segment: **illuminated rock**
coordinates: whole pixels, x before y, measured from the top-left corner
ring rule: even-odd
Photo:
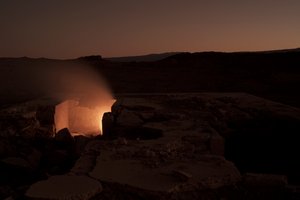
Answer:
[[[115,100],[111,100],[97,106],[89,107],[80,105],[79,101],[73,100],[68,100],[58,104],[55,108],[55,116],[54,118],[56,130],[57,133],[60,129],[68,128],[73,136],[76,135],[97,135],[102,134],[102,119],[104,112],[111,112],[111,107]]]

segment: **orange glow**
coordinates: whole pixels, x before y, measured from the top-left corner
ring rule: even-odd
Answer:
[[[100,103],[98,106],[92,107],[81,106],[78,101],[74,100],[67,100],[56,106],[55,111],[55,120],[56,134],[60,130],[67,127],[73,136],[78,135],[91,136],[102,135],[102,117],[105,112],[111,112],[111,108],[116,100],[112,99]]]

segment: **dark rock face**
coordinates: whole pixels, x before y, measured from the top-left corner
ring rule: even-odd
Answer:
[[[42,106],[38,108],[36,112],[36,117],[38,121],[39,121],[42,126],[45,125],[52,125],[54,124],[54,120],[55,108],[54,106]]]
[[[84,153],[85,147],[92,139],[84,136],[76,136],[74,137],[75,143],[75,154],[79,156],[82,154],[83,151]]]
[[[17,154],[17,148],[16,150],[15,146],[11,145],[9,140],[7,139],[1,138],[0,141],[0,158],[12,156],[16,156]]]
[[[65,128],[61,130],[55,135],[55,141],[59,144],[61,145],[72,146],[74,145],[74,141],[75,142],[73,137],[67,128]]]
[[[299,139],[297,132],[299,132],[300,117],[298,109],[267,101],[245,94],[240,96],[230,95],[217,95],[213,98],[199,97],[182,97],[174,95],[171,99],[159,96],[148,98],[147,101],[143,102],[135,96],[130,103],[124,99],[114,106],[113,112],[116,122],[123,112],[130,112],[138,117],[134,118],[144,121],[138,126],[143,127],[150,127],[162,130],[162,137],[168,129],[168,126],[174,126],[182,123],[180,127],[183,127],[183,122],[186,116],[192,119],[191,126],[191,130],[197,130],[197,126],[201,127],[202,133],[198,135],[187,135],[182,137],[183,141],[193,145],[196,140],[198,145],[202,144],[208,152],[218,155],[225,155],[225,157],[235,162],[242,172],[252,172],[263,173],[284,174],[288,176],[290,182],[295,183],[299,180],[299,166],[295,159],[299,151],[299,147],[298,143]],[[134,129],[119,125],[120,131],[118,132],[131,134],[136,137]],[[197,121],[197,118],[202,120],[203,125]],[[208,135],[203,134],[206,131]],[[189,128],[184,131],[188,132]],[[177,121],[172,125],[173,121]],[[141,133],[144,131],[136,131]]]
[[[22,184],[26,183],[32,174],[33,171],[28,161],[20,157],[7,157],[9,158],[5,158],[0,161],[0,165],[1,173],[0,171],[1,179],[1,184],[10,183],[8,184],[14,185],[18,183],[22,183]]]
[[[276,116],[270,116],[270,112],[267,116],[260,116],[247,121],[241,120],[238,127],[235,127],[231,135],[226,140],[226,154],[227,158],[233,160],[242,172],[248,171],[264,173],[286,174],[288,177],[290,182],[300,183],[299,162],[293,158],[297,157],[299,150],[298,142],[300,139],[299,133],[300,129],[298,125],[300,124],[300,119],[290,120],[283,116],[278,117]]]
[[[294,195],[292,191],[288,191],[289,186],[288,185],[287,177],[282,175],[266,174],[262,174],[246,173],[243,178],[242,183],[242,187],[249,192],[248,198],[251,199],[294,199],[289,195]]]
[[[246,173],[244,176],[244,181],[243,179],[244,184],[250,187],[268,187],[283,188],[287,186],[288,185],[288,181],[286,176],[280,175],[264,174],[260,174]]]
[[[103,127],[105,131],[109,132],[110,136],[115,137],[123,137],[129,139],[142,139],[140,140],[156,139],[163,136],[162,129],[143,126],[148,122],[155,122],[168,121],[168,118],[164,117],[161,112],[159,114],[155,112],[155,108],[148,105],[123,104],[117,101],[113,106],[111,114],[104,115],[103,122],[104,122]]]
[[[130,126],[121,126],[119,127],[115,127],[112,132],[112,136],[115,137],[123,137],[127,139],[135,140],[139,140],[139,139],[143,140],[147,140],[156,139],[163,136],[162,130],[155,128],[144,127],[140,126],[136,127]]]
[[[43,154],[41,162],[41,167],[48,171],[48,173],[53,174],[62,174],[67,172],[73,165],[80,153],[77,154],[78,151],[81,151],[81,145],[82,145],[78,138],[76,143],[75,140],[67,129],[62,129],[56,134],[54,139],[50,140],[46,140],[45,143],[42,148],[43,152]]]
[[[69,154],[67,150],[61,149],[51,149],[51,152],[45,152],[42,161],[42,166],[47,169],[48,173],[53,175],[57,174],[61,174],[66,173],[73,163],[72,155]]]
[[[104,113],[102,120],[102,132],[103,136],[110,135],[114,125],[114,118],[112,114],[110,113]]]
[[[0,198],[3,199],[4,199],[12,195],[14,192],[9,186],[0,186]]]
[[[21,184],[25,184],[35,179],[37,176],[35,173],[38,168],[40,164],[41,156],[41,152],[36,148],[32,146],[32,141],[25,139],[21,137],[11,137],[7,138],[0,138],[0,142],[2,147],[2,153],[0,157],[0,184],[9,185],[13,185],[15,186]]]

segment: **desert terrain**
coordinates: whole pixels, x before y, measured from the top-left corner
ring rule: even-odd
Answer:
[[[0,58],[1,83],[0,94],[0,199],[180,199],[299,199],[300,174],[298,165],[300,122],[300,95],[298,91],[300,84],[300,49],[274,51],[226,53],[218,52],[180,53],[120,58],[103,58],[99,56],[90,56],[69,60],[58,60],[42,58]],[[66,127],[61,129],[57,125],[58,106],[62,102],[76,97],[80,108],[93,109],[96,101],[105,104],[107,99],[115,101],[101,114],[99,134],[91,135],[81,129],[75,135],[76,123],[71,122],[80,112],[71,115],[72,106],[59,117],[66,120]]]

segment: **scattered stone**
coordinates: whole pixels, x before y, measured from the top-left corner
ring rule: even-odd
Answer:
[[[14,192],[13,191],[9,186],[0,186],[0,199],[6,199],[4,200],[9,199],[10,195]]]
[[[38,167],[39,167],[42,155],[43,154],[39,151],[33,148],[30,154],[28,155],[27,155],[26,159],[30,165],[33,169],[38,169]]]
[[[243,135],[249,133],[253,138],[249,143],[251,148],[245,148],[249,154],[247,161],[258,166],[257,173],[264,164],[266,170],[270,165],[275,172],[281,166],[269,162],[272,155],[277,160],[279,155],[293,167],[287,166],[282,173],[289,174],[289,180],[293,183],[293,177],[297,182],[298,168],[295,159],[298,148],[295,131],[299,129],[299,109],[275,103],[248,95],[236,94],[173,94],[150,95],[146,97],[140,94],[135,97],[121,96],[113,106],[113,113],[105,113],[103,119],[103,135],[112,134],[111,137],[101,137],[89,138],[81,136],[72,137],[68,129],[62,130],[52,138],[55,133],[52,118],[50,110],[40,108],[36,115],[38,122],[33,112],[26,117],[24,115],[8,117],[3,115],[0,121],[1,136],[0,141],[0,183],[19,183],[23,176],[33,176],[28,171],[35,170],[46,174],[38,175],[44,177],[50,174],[61,174],[68,173],[75,177],[85,175],[89,175],[102,181],[111,186],[115,193],[122,189],[125,194],[127,190],[151,193],[164,193],[177,192],[183,194],[181,199],[190,199],[186,195],[188,191],[199,192],[208,190],[215,194],[224,189],[242,183],[242,189],[249,193],[256,191],[260,194],[268,192],[286,191],[294,195],[299,195],[299,189],[287,185],[286,177],[278,175],[252,174],[246,174],[243,180],[233,163],[227,161],[224,157],[224,137],[228,146],[228,138],[236,133]],[[268,158],[265,163],[253,162],[249,159],[258,157],[265,152],[269,152],[263,158]],[[238,142],[237,149],[240,150],[246,147]],[[241,158],[246,158],[247,154],[236,151],[232,151],[240,153]],[[83,196],[67,197],[79,200]],[[274,145],[270,145],[275,138],[278,142]],[[263,144],[261,148],[256,148],[259,143]],[[59,189],[65,189],[62,182]],[[31,197],[27,198],[39,199],[43,197]],[[251,154],[255,150],[258,154]],[[77,156],[81,156],[76,163]],[[111,199],[109,195],[106,199]]]
[[[129,126],[134,127],[139,126],[143,124],[143,120],[136,114],[127,110],[122,110],[122,112],[117,116],[116,120],[116,124],[119,126]]]
[[[77,175],[87,175],[94,167],[96,160],[97,156],[95,155],[85,154],[87,155],[82,155],[76,162],[74,166],[71,170],[70,172]]]
[[[186,142],[194,145],[199,146],[205,143],[207,143],[210,137],[210,134],[209,133],[205,134],[207,133],[198,133],[200,134],[186,135],[182,136],[182,140]]]
[[[161,112],[162,113],[155,112],[157,113],[152,113],[154,114],[150,117],[149,115],[147,119],[144,121],[151,122],[162,122],[167,121],[173,118],[174,118],[174,116],[170,114]],[[142,115],[143,118],[144,116],[144,118],[148,116],[143,115],[145,116]]]
[[[98,155],[101,150],[101,147],[103,147],[103,141],[97,140],[92,140],[86,145],[85,150],[85,154],[89,154]]]
[[[2,157],[6,157],[15,156],[17,155],[17,151],[14,145],[15,144],[9,144],[11,143],[7,140],[3,140],[5,139],[1,140],[0,138],[0,158]]]
[[[156,154],[154,151],[147,149],[144,154],[145,157],[148,158],[153,158],[157,155]]]
[[[1,136],[3,137],[7,137],[5,138],[16,136],[18,132],[17,128],[12,126],[11,124],[10,126],[6,126],[5,129],[4,128],[1,132]]]
[[[254,187],[275,187],[282,188],[288,185],[287,177],[283,175],[267,174],[262,174],[246,173],[243,180],[245,185],[247,186]]]
[[[31,169],[31,167],[29,163],[29,162],[22,158],[16,157],[10,157],[3,159],[0,161],[12,167],[17,168],[29,170]]]
[[[102,187],[99,182],[86,176],[74,176],[63,175],[59,176],[51,176],[48,180],[40,181],[30,186],[25,195],[27,197],[31,199],[56,200],[85,200],[89,199],[102,191]]]
[[[22,128],[20,136],[24,138],[30,139],[31,138],[35,137],[36,133],[37,133],[37,129],[40,128],[39,123],[36,121],[32,121],[32,123],[24,128]]]
[[[116,143],[118,145],[127,145],[128,144],[128,140],[127,142],[126,138],[120,137],[122,138],[117,138]]]
[[[155,139],[159,138],[163,136],[162,130],[156,128],[144,127],[124,127],[118,131],[119,136],[128,139],[132,139],[137,140],[135,139],[148,140]]]
[[[223,137],[219,135],[216,131],[214,131],[211,133],[210,142],[210,150],[212,154],[219,155],[224,155],[225,149],[225,142]]]
[[[29,181],[30,181],[35,178],[34,177],[33,170],[29,162],[22,158],[18,157],[10,157],[0,160],[0,185],[13,185],[18,186],[24,184]]]
[[[33,131],[35,131],[35,137],[38,139],[51,139],[55,137],[55,126],[53,125],[46,125],[48,126],[39,127]]]
[[[42,161],[43,167],[47,169],[49,174],[59,174],[66,173],[74,163],[74,157],[66,150],[54,149],[50,150],[52,151],[44,152],[42,159]]]
[[[144,112],[147,111],[145,112],[149,111],[153,111],[156,109],[150,106],[140,105],[123,105],[123,107],[129,110],[134,111],[140,111]]]
[[[188,173],[181,170],[173,170],[172,173],[181,180],[183,181],[187,181],[192,178],[192,175]]]
[[[146,122],[147,122],[151,121],[154,117],[155,113],[153,112],[140,112],[142,113],[138,113],[142,120]]]
[[[300,199],[300,186],[298,185],[288,185],[286,188],[287,193],[288,197],[288,199],[295,200]]]

